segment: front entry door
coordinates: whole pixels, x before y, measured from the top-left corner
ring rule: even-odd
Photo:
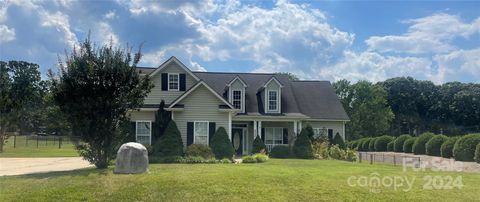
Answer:
[[[233,128],[232,131],[232,142],[236,155],[243,155],[243,129],[241,128]]]

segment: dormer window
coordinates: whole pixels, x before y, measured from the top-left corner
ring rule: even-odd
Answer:
[[[179,89],[179,74],[171,73],[169,73],[168,76],[168,90],[171,91],[178,91]]]
[[[278,111],[278,91],[274,90],[269,90],[268,93],[268,110],[271,111]]]
[[[237,109],[242,109],[242,91],[238,90],[233,90],[232,93],[232,102],[233,106]]]
[[[247,86],[245,82],[238,76],[237,76],[227,84],[229,95],[229,100],[233,107],[240,110],[239,113],[245,113],[245,93]]]

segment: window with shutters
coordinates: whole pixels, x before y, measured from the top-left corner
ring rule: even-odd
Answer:
[[[198,121],[194,122],[194,144],[203,144],[208,145],[209,140],[208,133],[209,135],[209,130],[208,128],[209,122],[205,121]]]
[[[150,145],[151,143],[151,121],[137,121],[136,124],[136,141],[139,143],[146,145]]]
[[[171,91],[178,91],[179,89],[179,74],[175,73],[169,73],[168,76],[168,90]]]

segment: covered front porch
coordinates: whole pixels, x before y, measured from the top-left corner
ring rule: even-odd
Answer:
[[[247,155],[252,153],[253,141],[258,136],[262,139],[265,144],[269,153],[273,147],[280,145],[284,145],[288,146],[292,145],[297,135],[300,131],[302,127],[302,122],[299,120],[275,120],[232,120],[231,131],[231,140],[237,155]]]

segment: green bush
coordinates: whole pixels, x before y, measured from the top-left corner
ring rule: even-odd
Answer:
[[[346,147],[345,148],[345,143],[343,139],[338,132],[337,134],[336,132],[335,138],[334,136],[333,143],[334,145],[338,145],[341,149],[345,149]]]
[[[263,141],[260,137],[261,136],[258,136],[254,139],[252,149],[252,153],[265,153],[266,151],[266,146]]]
[[[174,120],[170,121],[165,131],[164,135],[161,136],[153,146],[154,151],[152,156],[162,157],[181,156],[183,155],[183,144],[180,132],[177,127],[177,126]]]
[[[357,161],[358,158],[357,153],[355,150],[347,149],[345,152],[345,158],[344,160],[353,162]]]
[[[480,143],[476,146],[475,155],[475,161],[478,163],[480,163]]]
[[[426,154],[430,156],[441,156],[441,146],[448,138],[447,136],[441,135],[437,135],[433,137],[426,143]]]
[[[446,140],[441,146],[440,151],[441,149],[441,156],[445,158],[452,158],[453,156],[453,149],[456,142],[461,137],[456,136],[455,137],[451,137]]]
[[[381,136],[375,139],[374,146],[375,151],[380,152],[388,151],[387,150],[388,143],[392,142],[395,139],[391,136],[383,135],[385,136]]]
[[[328,156],[329,143],[327,142],[317,142],[317,141],[312,144],[313,155],[315,159],[326,159],[330,158]]]
[[[402,135],[398,137],[397,137],[394,142],[394,150],[392,151],[397,152],[401,152],[405,151],[403,150],[404,142],[408,139],[412,137],[409,135]]]
[[[214,158],[214,154],[209,146],[201,144],[193,144],[189,146],[188,145],[186,152],[186,156],[197,157],[202,157],[205,159],[209,159]]]
[[[368,146],[368,150],[366,151],[369,151],[374,152],[375,150],[375,146],[376,138],[371,138],[369,141]]]
[[[257,163],[257,160],[252,156],[243,156],[242,159],[242,163]]]
[[[334,145],[330,147],[329,146],[328,153],[328,157],[332,159],[340,160],[344,160],[345,158],[345,151],[341,149],[338,145]]]
[[[415,155],[419,155],[427,153],[426,152],[426,147],[425,149],[426,144],[431,138],[435,136],[435,134],[427,132],[420,135],[416,140],[413,145],[412,151]]]
[[[227,163],[231,163],[232,161],[228,159],[225,159],[217,160],[213,158],[206,159],[202,157],[198,156],[188,156],[184,157],[180,156],[169,156],[165,157],[155,157],[149,158],[149,163],[168,163],[189,164],[212,164],[221,163],[219,164]]]
[[[288,146],[284,146],[281,145],[273,147],[270,153],[270,156],[273,158],[288,158],[290,155],[290,148]]]
[[[475,150],[477,145],[480,143],[480,134],[470,134],[462,137],[455,143],[453,151],[453,155],[456,161],[474,161]]]
[[[210,147],[211,147],[216,159],[224,159],[222,158],[232,159],[234,154],[234,149],[232,144],[231,143],[226,131],[224,127],[219,127],[215,133],[214,134],[211,141],[210,142]]]
[[[255,158],[257,162],[258,163],[262,163],[268,161],[269,157],[267,155],[259,153],[255,154],[254,153],[253,158]]]
[[[294,143],[293,148],[293,152],[297,158],[308,159],[313,157],[312,144],[309,137],[308,138],[308,134],[307,130],[303,129],[302,129],[301,133],[298,135],[296,140]]]
[[[394,151],[394,145],[395,141],[394,140],[390,142],[387,144],[387,151],[392,152]]]
[[[370,140],[373,138],[367,138],[363,139],[363,140],[359,146],[359,148],[361,144],[361,151],[369,151],[369,146]]]
[[[403,150],[405,153],[412,153],[413,151],[413,145],[415,142],[417,138],[418,137],[410,137],[412,138],[408,138],[404,143]]]

